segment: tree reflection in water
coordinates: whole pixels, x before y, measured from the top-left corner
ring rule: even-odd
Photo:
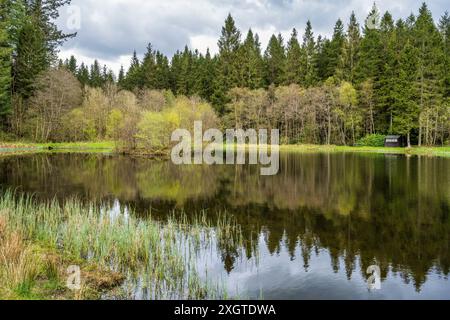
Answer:
[[[246,257],[241,256],[242,248],[233,247],[226,241],[219,241],[218,245],[225,269],[231,273],[239,258],[254,257],[262,236],[269,252],[275,255],[285,248],[290,254],[291,259],[301,259],[305,271],[312,269],[311,256],[324,249],[330,253],[333,272],[339,272],[343,260],[348,280],[358,271],[365,279],[367,267],[376,263],[381,267],[383,279],[388,277],[389,272],[401,275],[405,283],[413,283],[418,291],[425,283],[430,272],[448,277],[450,270],[449,236],[450,232],[450,159],[438,158],[359,154],[282,154],[280,174],[272,177],[260,177],[258,166],[175,166],[168,162],[161,162],[117,156],[56,154],[52,155],[28,155],[0,160],[0,181],[3,188],[18,188],[22,191],[36,193],[37,197],[44,199],[56,197],[61,200],[75,195],[87,200],[100,201],[120,201],[121,205],[134,208],[137,214],[144,216],[151,210],[152,216],[163,219],[174,209],[191,213],[205,210],[213,219],[217,212],[227,212],[234,215],[244,233]]]

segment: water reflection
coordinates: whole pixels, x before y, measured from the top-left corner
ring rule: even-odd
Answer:
[[[450,271],[450,159],[357,154],[282,154],[280,173],[276,176],[262,177],[257,166],[175,166],[170,163],[102,155],[70,155],[56,154],[17,157],[0,160],[0,182],[3,187],[18,187],[25,192],[35,192],[38,197],[49,198],[56,196],[61,199],[75,195],[91,200],[116,202],[116,206],[131,207],[142,216],[149,214],[163,220],[172,209],[184,210],[188,213],[204,210],[213,218],[218,211],[232,213],[243,228],[245,244],[244,249],[218,243],[219,250],[207,256],[209,271],[228,278],[231,287],[245,286],[251,297],[290,298],[317,298],[436,297],[450,298],[450,285],[448,279]],[[367,268],[375,264],[381,267],[383,287],[390,290],[367,296]]]

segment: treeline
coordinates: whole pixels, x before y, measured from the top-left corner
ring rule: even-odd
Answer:
[[[207,127],[214,128],[218,126],[218,119],[212,107],[201,99],[196,97],[189,98],[181,95],[175,97],[170,90],[158,90],[142,89],[135,93],[121,89],[114,83],[109,83],[102,88],[84,87],[71,72],[64,68],[54,68],[40,74],[36,80],[37,89],[32,97],[28,100],[29,105],[24,117],[24,122],[21,128],[21,133],[26,137],[38,142],[57,141],[85,141],[112,140],[117,142],[117,147],[124,152],[148,152],[165,154],[171,143],[171,133],[178,128],[185,128],[193,131],[194,120],[202,120]]]
[[[57,27],[53,21],[59,16],[59,8],[71,2],[69,0],[0,0],[0,114],[2,127],[18,135],[21,135],[21,128],[24,122],[24,117],[29,105],[29,100],[34,94],[36,90],[36,80],[44,72],[50,69],[57,59],[58,48],[64,41],[75,36],[75,34],[63,34]]]
[[[37,94],[37,79],[45,70],[69,70],[81,84],[83,100],[89,88],[101,88],[106,95],[108,86],[116,85],[118,91],[125,90],[139,97],[147,90],[171,91],[175,96],[198,97],[210,103],[224,126],[247,128],[252,127],[281,128],[285,143],[317,143],[354,144],[366,135],[395,133],[406,135],[410,142],[429,145],[447,144],[450,136],[449,106],[450,86],[450,15],[445,12],[437,25],[425,3],[416,15],[395,21],[388,11],[382,17],[375,4],[362,27],[352,12],[348,24],[338,19],[331,39],[314,35],[312,24],[308,21],[302,40],[295,29],[286,41],[280,34],[272,36],[264,52],[258,35],[249,30],[244,38],[230,14],[227,18],[218,42],[219,54],[212,56],[209,51],[204,54],[186,47],[170,59],[149,45],[142,61],[134,51],[130,67],[126,72],[122,67],[117,77],[107,66],[78,64],[75,57],[59,62],[55,59],[57,46],[72,35],[63,35],[50,21],[57,16],[57,8],[70,2],[66,0],[21,1],[0,0],[3,25],[0,33],[2,70],[0,99],[4,128],[19,136],[28,135],[24,129],[27,114],[33,107],[33,99]]]
[[[434,145],[448,143],[449,135],[450,55],[449,51],[450,17],[446,12],[436,26],[428,7],[424,3],[417,14],[395,21],[388,11],[382,17],[375,4],[362,28],[353,12],[347,24],[339,19],[336,23],[331,40],[320,36],[315,37],[311,23],[307,23],[304,35],[301,40],[295,28],[287,42],[280,34],[272,36],[265,51],[262,50],[258,35],[249,30],[244,38],[230,15],[226,20],[218,44],[220,53],[214,56],[208,52],[204,55],[187,47],[173,56],[171,60],[149,45],[142,61],[134,54],[127,74],[122,68],[116,80],[120,87],[131,91],[144,88],[172,90],[175,94],[191,96],[197,95],[210,102],[226,124],[243,127],[268,126],[281,128],[286,142],[353,144],[365,135],[395,133],[404,135],[418,144]],[[81,82],[92,86],[100,86],[113,78],[111,72],[95,63],[91,68],[91,75],[87,76],[87,67],[83,65],[78,69],[78,77]],[[67,66],[74,65],[74,61],[66,61]]]

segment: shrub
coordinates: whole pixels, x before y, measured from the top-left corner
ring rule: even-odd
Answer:
[[[385,145],[385,141],[386,137],[385,135],[375,134],[371,134],[373,135],[368,135],[357,142],[356,145],[357,146],[362,147],[360,146],[375,147],[384,147]]]

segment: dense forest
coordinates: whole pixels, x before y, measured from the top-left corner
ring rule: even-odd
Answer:
[[[106,139],[121,140],[130,148],[144,147],[162,149],[168,144],[171,130],[182,125],[188,129],[196,118],[207,121],[209,126],[222,126],[228,128],[280,128],[284,143],[302,143],[356,145],[371,138],[392,133],[404,135],[410,144],[427,145],[442,145],[450,143],[450,16],[448,11],[435,21],[425,2],[417,13],[396,21],[389,12],[381,14],[375,3],[365,22],[360,24],[352,12],[348,22],[337,20],[331,39],[314,34],[312,23],[308,21],[302,37],[294,28],[289,39],[283,39],[281,34],[272,36],[265,51],[261,46],[259,36],[250,30],[243,36],[231,15],[226,18],[218,43],[219,53],[213,56],[209,51],[204,54],[186,47],[169,58],[149,44],[143,60],[134,52],[129,70],[122,68],[117,76],[107,66],[79,64],[74,56],[64,62],[57,58],[59,45],[77,35],[61,33],[54,22],[60,7],[69,4],[71,0],[0,0],[0,115],[4,137],[37,141],[72,141]]]

